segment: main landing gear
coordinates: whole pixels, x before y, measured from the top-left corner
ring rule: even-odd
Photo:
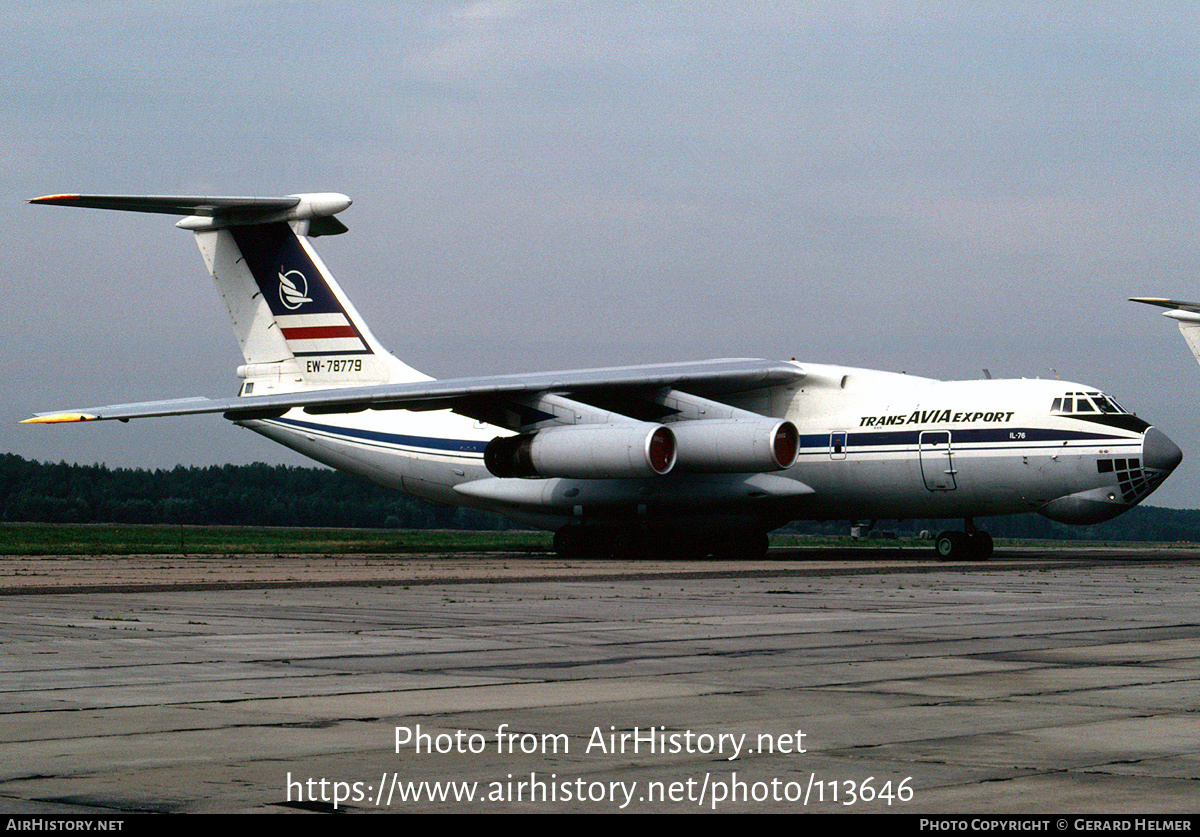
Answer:
[[[948,531],[940,533],[935,542],[935,549],[938,559],[944,561],[956,561],[961,560],[986,561],[991,557],[994,547],[993,538],[986,532],[976,529],[972,518],[965,518],[965,531]]]

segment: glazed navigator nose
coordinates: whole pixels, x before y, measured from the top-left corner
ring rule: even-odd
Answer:
[[[1182,460],[1182,450],[1163,433],[1154,427],[1149,427],[1144,434],[1142,460],[1143,468],[1152,469],[1163,472],[1164,477],[1176,468]]]

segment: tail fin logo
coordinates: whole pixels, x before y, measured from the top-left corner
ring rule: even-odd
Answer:
[[[298,270],[291,270],[285,273],[281,271],[278,273],[279,283],[279,295],[281,303],[289,310],[296,310],[306,303],[314,301],[307,296],[308,292],[308,283],[303,273]]]

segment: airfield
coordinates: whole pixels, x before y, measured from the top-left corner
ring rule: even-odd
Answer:
[[[1200,758],[1200,623],[1196,603],[1200,549],[1014,549],[1001,547],[988,563],[938,563],[928,552],[781,549],[753,562],[566,561],[543,555],[0,557],[2,673],[0,808],[11,814],[175,812],[762,812],[991,814],[1195,813]]]

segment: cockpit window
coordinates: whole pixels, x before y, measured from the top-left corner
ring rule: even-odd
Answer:
[[[1128,412],[1113,399],[1101,392],[1074,392],[1065,393],[1063,397],[1054,399],[1051,406],[1051,412],[1055,414],[1082,414],[1099,412],[1109,414],[1127,414]]]

